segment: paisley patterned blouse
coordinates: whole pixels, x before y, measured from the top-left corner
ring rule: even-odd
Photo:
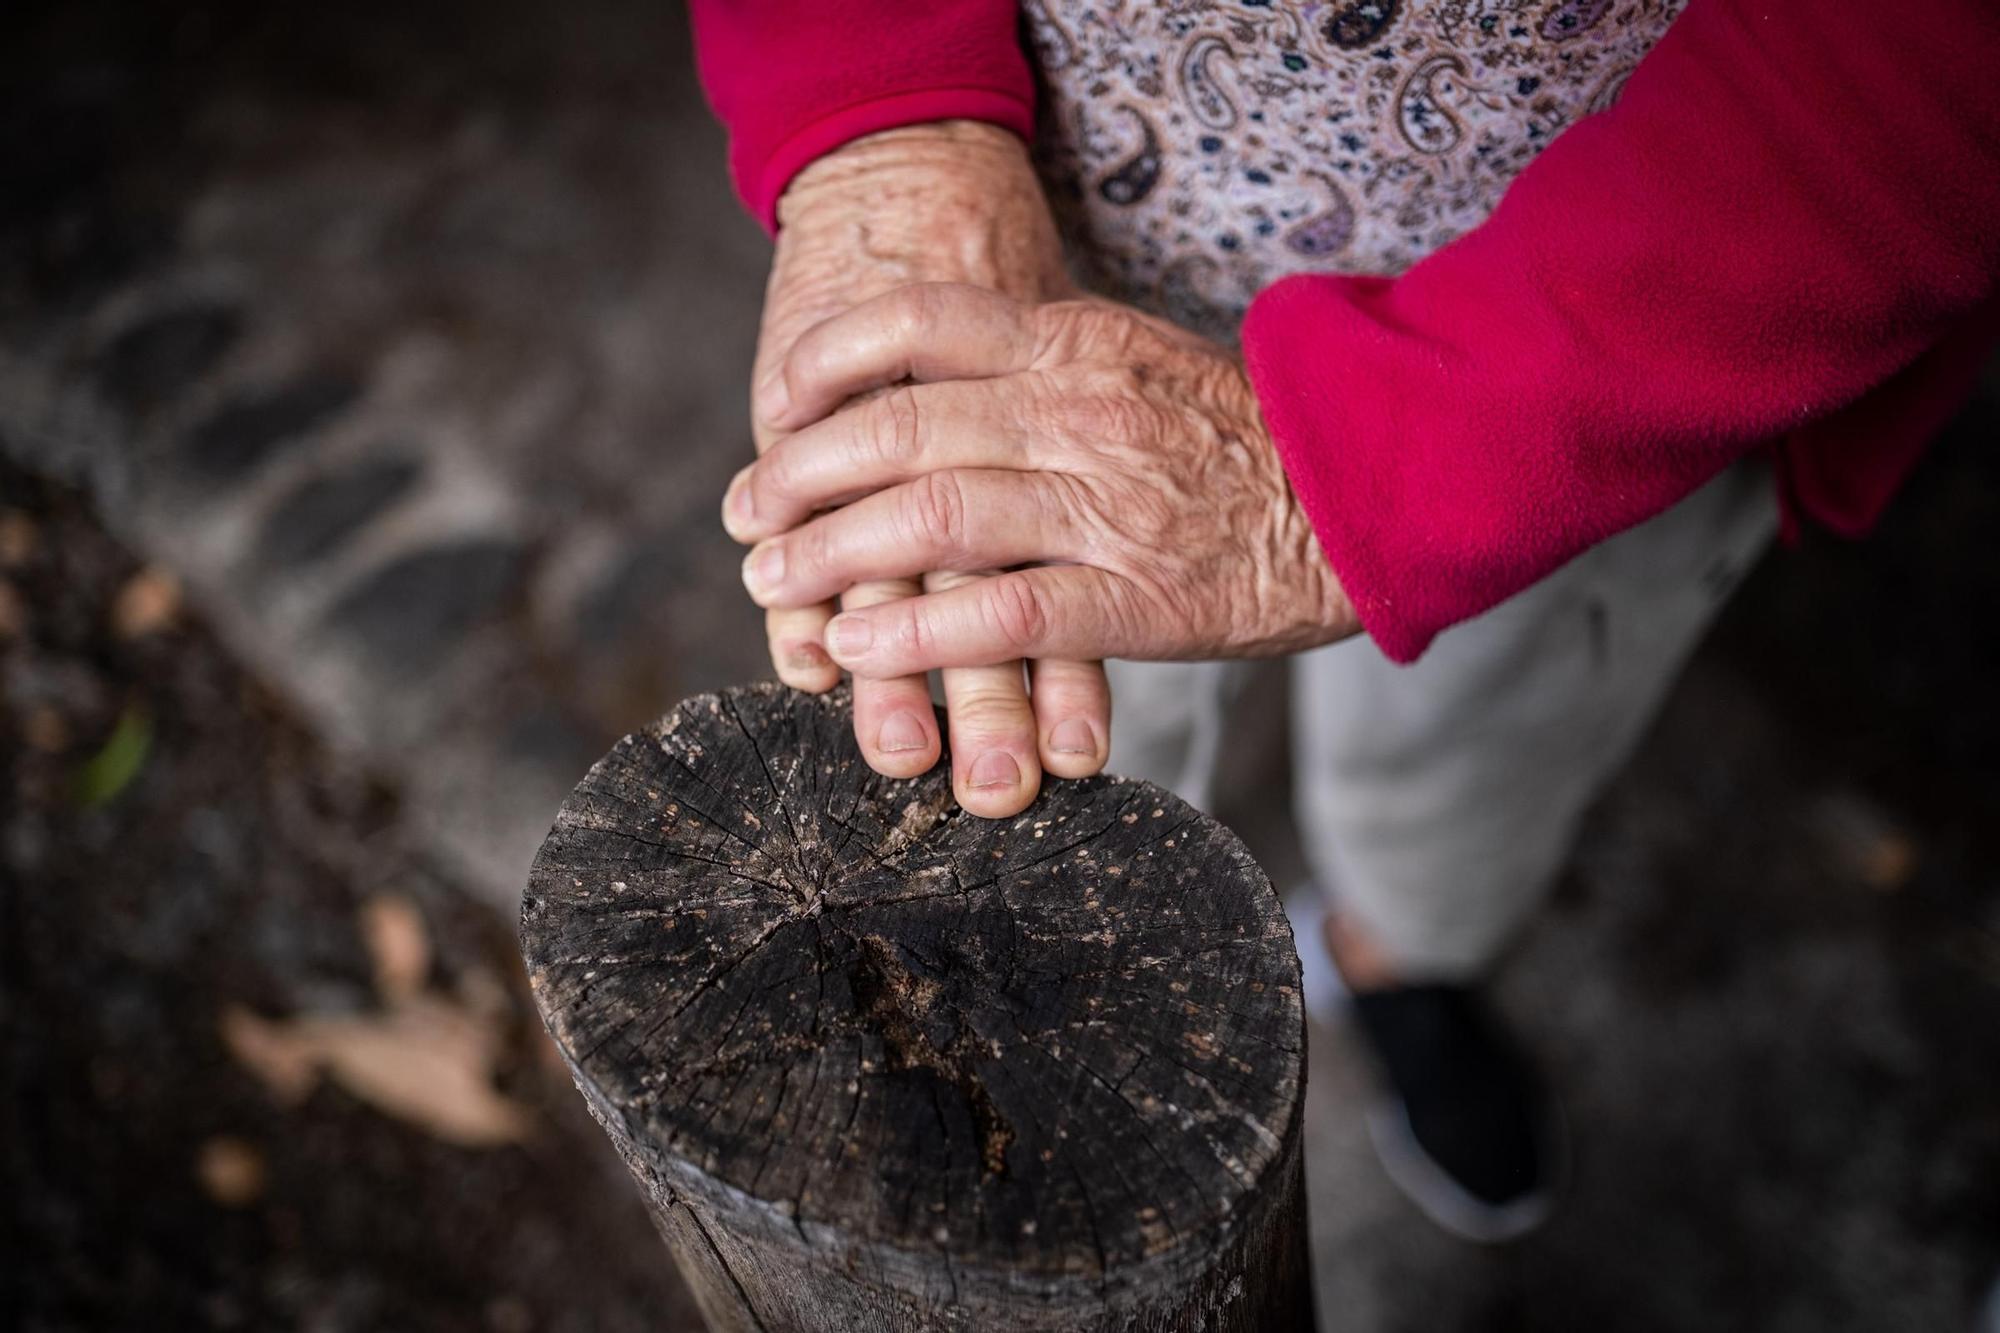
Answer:
[[[861,136],[930,119],[974,118],[1040,138],[1039,158],[1087,281],[1187,323],[1241,338],[1264,420],[1323,548],[1374,640],[1395,661],[1414,660],[1439,631],[1498,604],[1597,542],[1662,511],[1740,457],[1773,456],[1788,512],[1854,535],[1867,530],[1981,373],[2000,290],[2000,11],[1991,0],[1930,0],[1902,7],[1807,0],[731,0],[689,0],[704,86],[731,133],[731,169],[749,207],[770,226],[785,185],[807,162]],[[1567,128],[1602,109],[1546,159],[1536,155]]]
[[[1027,0],[1026,29],[1043,88],[1036,156],[1083,283],[1213,336],[1231,339],[1252,296],[1279,277],[1311,270],[1393,275],[1486,219],[1515,175],[1568,124],[1614,101],[1627,75],[1683,8],[1683,0]]]

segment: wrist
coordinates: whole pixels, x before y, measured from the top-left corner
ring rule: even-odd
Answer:
[[[979,121],[953,120],[902,126],[862,136],[814,160],[794,176],[777,203],[780,227],[807,221],[828,206],[867,198],[887,213],[885,190],[904,206],[921,203],[910,192],[928,185],[975,189],[983,182],[1034,181],[1025,143],[1011,130]]]
[[[793,179],[777,205],[779,248],[861,256],[902,269],[905,281],[962,281],[1008,289],[1058,290],[1062,282],[1060,246],[1025,144],[1012,130],[963,119],[899,127],[858,138],[812,162]]]

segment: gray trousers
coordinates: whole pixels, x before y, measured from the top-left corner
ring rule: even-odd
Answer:
[[[1448,631],[1411,667],[1394,666],[1363,637],[1290,658],[1295,821],[1315,882],[1372,937],[1407,980],[1470,980],[1483,973],[1543,899],[1568,852],[1585,808],[1627,757],[1717,610],[1775,533],[1777,513],[1769,469],[1759,462],[1738,465],[1666,513],[1607,541],[1497,608]],[[1157,781],[1207,809],[1235,710],[1271,662],[1142,663],[1111,663],[1114,703],[1110,770]]]

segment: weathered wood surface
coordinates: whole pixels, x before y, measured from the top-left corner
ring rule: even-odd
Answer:
[[[890,781],[868,770],[852,741],[846,691],[818,698],[764,685],[693,699],[601,760],[567,801],[536,861],[523,907],[522,938],[534,995],[583,1093],[646,1192],[660,1227],[715,1330],[974,1329],[1290,1330],[1311,1328],[1300,1151],[1304,1036],[1297,962],[1285,918],[1266,878],[1230,832],[1153,785],[1108,778],[1056,783],[1020,818],[984,822],[955,807],[944,765],[918,780]]]

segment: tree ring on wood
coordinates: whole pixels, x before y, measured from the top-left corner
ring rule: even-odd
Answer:
[[[875,775],[854,745],[847,690],[816,697],[769,684],[696,697],[600,759],[566,802],[534,865],[521,922],[530,980],[545,1019],[581,1090],[646,1190],[684,1268],[708,1266],[752,1314],[742,1327],[809,1327],[768,1272],[773,1252],[823,1281],[857,1281],[886,1293],[903,1313],[880,1326],[925,1327],[1013,1311],[1016,1327],[1080,1327],[1079,1310],[1159,1328],[1139,1311],[1231,1266],[1226,1256],[1300,1224],[1296,1185],[1304,1042],[1298,963],[1284,914],[1265,876],[1231,832],[1158,787],[1119,778],[1053,781],[1024,815],[991,822],[960,812],[945,763],[910,781]],[[1199,1327],[1259,1327],[1238,1257]]]

